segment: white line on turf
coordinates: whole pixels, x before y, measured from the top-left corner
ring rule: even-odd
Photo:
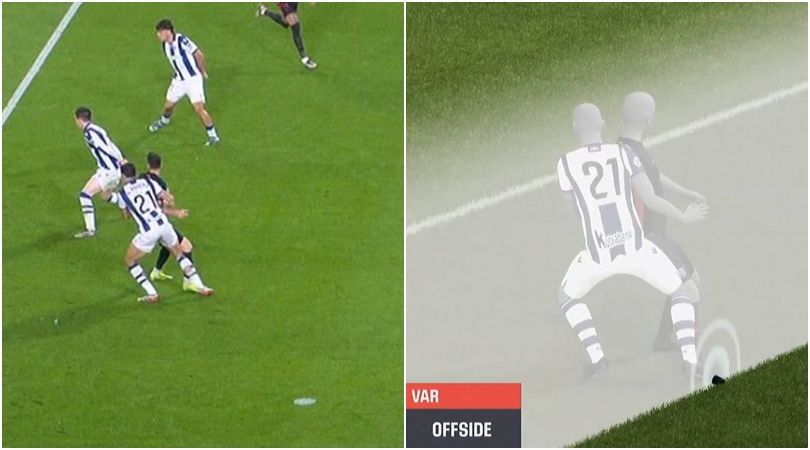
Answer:
[[[75,15],[81,5],[81,2],[74,2],[67,11],[58,25],[17,88],[9,100],[2,112],[2,126],[4,126],[7,120],[16,107],[19,101],[35,77],[38,73],[63,33]]]
[[[714,113],[679,127],[670,130],[645,140],[646,147],[654,147],[696,132],[700,130],[725,121],[744,113],[752,111],[806,91],[809,84],[805,81],[791,87],[778,90],[759,98],[744,102],[731,108]],[[494,194],[483,197],[460,206],[450,211],[430,217],[407,226],[406,231],[409,236],[461,218],[469,214],[540,189],[556,180],[556,174],[548,174],[522,184],[512,186]]]

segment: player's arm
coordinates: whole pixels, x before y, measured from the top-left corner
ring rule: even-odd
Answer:
[[[562,191],[563,202],[568,212],[572,213],[576,212],[577,208],[575,195],[573,191]]]
[[[184,209],[177,209],[165,206],[163,208],[163,212],[168,215],[174,217],[181,219],[188,217],[188,210]]]
[[[198,66],[202,71],[204,79],[207,79],[208,77],[206,62],[205,57],[202,51],[198,49],[196,49],[193,54]]]
[[[640,159],[630,147],[626,146],[621,147],[623,161],[630,175],[633,192],[641,198],[646,208],[658,213],[670,219],[676,220],[685,223],[691,223],[705,219],[708,209],[707,205],[690,204],[683,212],[671,203],[662,197],[660,197],[656,194],[642,163]]]
[[[121,193],[121,191],[118,192],[118,193],[116,205],[118,206],[121,212],[123,219],[127,220],[131,217],[129,213],[125,202]]]
[[[673,192],[687,198],[691,198],[700,203],[706,203],[706,198],[701,194],[695,191],[690,190],[678,184],[666,175],[660,174],[661,180],[664,187],[667,191]]]
[[[171,207],[172,206],[174,205],[175,200],[172,194],[167,190],[161,190],[158,194],[159,199],[162,200],[163,204]]]
[[[173,195],[158,182],[148,177],[145,177],[146,182],[150,185],[154,193],[162,206],[168,206],[170,207],[174,205],[174,199]]]
[[[116,146],[118,145],[113,144],[113,145],[118,152],[118,153],[120,156],[120,165],[123,165],[129,162],[128,160],[122,151]]]
[[[573,187],[564,169],[563,159],[565,156],[558,161],[557,173],[559,186],[562,192],[563,201],[569,213],[575,212],[577,208],[575,195]]]
[[[683,212],[667,200],[659,196],[655,193],[652,185],[646,173],[641,172],[634,175],[631,181],[633,190],[642,200],[647,208],[665,216],[665,217],[685,223],[693,223],[705,219],[708,212],[708,207],[704,205],[690,204]]]
[[[168,188],[166,188],[161,196],[162,201],[163,199],[163,204],[170,207],[174,206],[175,202],[175,198]]]

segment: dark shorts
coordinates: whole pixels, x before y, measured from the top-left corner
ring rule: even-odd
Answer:
[[[678,270],[683,281],[689,280],[693,276],[695,269],[691,262],[681,247],[672,239],[665,235],[651,235],[646,237],[665,253],[670,260],[671,260]]]
[[[283,16],[286,16],[292,13],[297,13],[298,3],[299,2],[290,2],[286,3],[277,3],[277,5],[282,12]]]

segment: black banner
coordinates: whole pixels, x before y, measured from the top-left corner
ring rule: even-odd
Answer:
[[[406,446],[414,448],[425,447],[438,447],[453,448],[468,447],[472,448],[499,447],[517,448],[521,446],[521,409],[469,409],[459,410],[437,409],[408,409],[406,413]]]

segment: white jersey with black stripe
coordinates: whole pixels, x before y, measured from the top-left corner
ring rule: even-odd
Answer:
[[[118,205],[121,209],[126,208],[134,219],[142,233],[149,232],[153,227],[161,226],[169,222],[167,218],[161,209],[159,197],[163,190],[159,184],[145,177],[141,177],[132,180],[124,184],[119,191],[119,198]]]
[[[557,170],[560,187],[563,191],[573,192],[580,215],[586,246],[594,262],[601,264],[608,263],[620,255],[630,255],[641,249],[644,236],[643,231],[636,213],[632,196],[631,178],[644,172],[642,163],[629,147],[623,145],[598,143],[581,147],[562,156],[559,161]]]
[[[82,131],[87,145],[97,163],[98,169],[112,170],[116,170],[120,168],[121,162],[123,156],[120,150],[110,138],[106,131],[101,127],[91,122],[86,124]]]
[[[198,49],[197,45],[186,36],[182,34],[176,33],[172,42],[163,42],[163,50],[174,72],[174,77],[182,81],[201,74],[201,71],[198,66],[194,54]]]

